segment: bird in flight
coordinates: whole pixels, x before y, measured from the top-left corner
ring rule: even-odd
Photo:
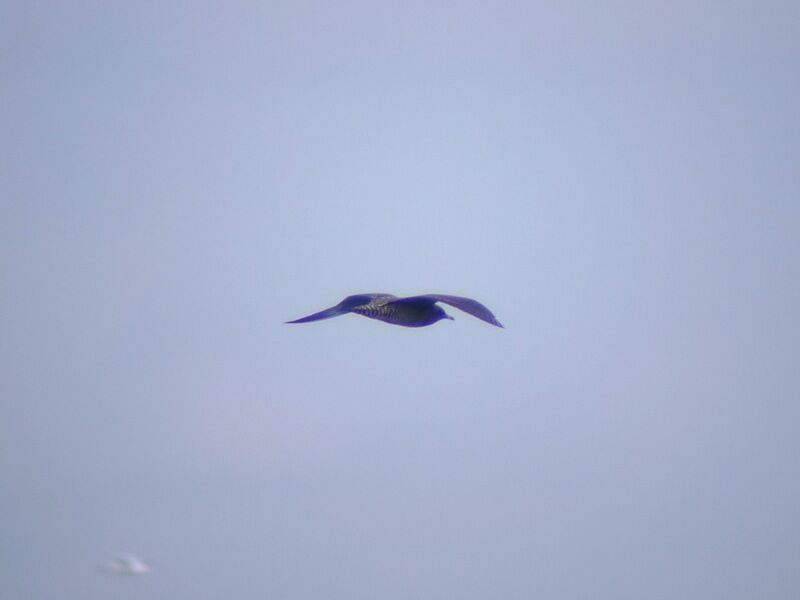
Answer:
[[[350,295],[333,307],[287,323],[303,323],[326,319],[349,313],[353,313],[392,324],[408,327],[425,327],[443,319],[454,320],[436,302],[441,302],[455,307],[497,327],[503,327],[488,308],[473,299],[447,295],[430,294],[400,298],[390,294],[378,293]]]

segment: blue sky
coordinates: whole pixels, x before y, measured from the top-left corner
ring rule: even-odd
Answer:
[[[798,444],[800,258],[800,13],[795,3],[334,3],[76,3],[8,3],[0,9],[0,322],[0,530],[0,591],[3,598],[413,598],[795,598],[800,584]],[[302,326],[282,324],[360,292],[461,294],[483,301],[507,327],[500,331],[465,315],[416,331],[351,316]],[[155,562],[154,573],[132,580],[98,575],[94,567],[115,552],[132,552]]]

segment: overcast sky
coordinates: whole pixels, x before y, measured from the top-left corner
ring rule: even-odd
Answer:
[[[284,600],[529,599],[796,599],[800,593],[800,312],[800,6],[797,2],[217,3],[5,2],[0,9],[0,590],[3,600],[256,598]],[[417,331],[350,315],[304,326],[282,324],[360,292],[459,294],[485,302],[507,327],[502,331],[450,308],[454,318]],[[95,567],[121,551],[153,561],[154,572],[136,579],[98,573]]]

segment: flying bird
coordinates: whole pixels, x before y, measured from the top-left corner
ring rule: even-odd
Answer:
[[[503,327],[488,308],[473,299],[456,296],[433,294],[405,297],[401,298],[390,294],[380,293],[350,295],[335,306],[302,318],[286,323],[303,323],[326,319],[349,313],[353,313],[392,324],[408,327],[425,327],[443,319],[455,320],[436,303],[441,302],[455,307],[497,327]]]

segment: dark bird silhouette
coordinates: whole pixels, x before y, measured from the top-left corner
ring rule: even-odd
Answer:
[[[409,327],[421,327],[430,325],[442,319],[454,320],[436,302],[441,302],[455,307],[497,327],[503,327],[488,308],[476,301],[468,298],[446,295],[430,294],[400,298],[390,294],[373,293],[348,296],[335,306],[302,318],[286,323],[303,323],[326,319],[349,313],[354,313],[393,324]]]

